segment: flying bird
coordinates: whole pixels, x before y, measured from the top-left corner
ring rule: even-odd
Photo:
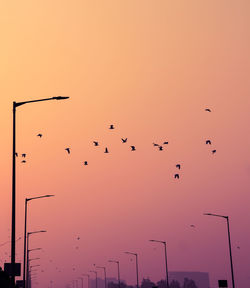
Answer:
[[[240,246],[237,246],[237,249],[240,249]]]
[[[95,141],[93,141],[94,145],[95,146],[99,146],[99,142]]]
[[[24,154],[23,152],[22,157],[25,158],[26,156],[25,152]]]
[[[126,143],[127,142],[127,138],[124,139],[122,138],[121,137],[122,143]]]
[[[65,148],[65,150],[66,150],[69,155],[70,153],[70,148]]]
[[[129,146],[131,147],[131,151],[135,151],[136,150],[135,146]]]
[[[77,240],[80,240],[80,237],[78,235]]]
[[[163,147],[161,146],[158,147],[160,152],[161,151],[163,150]]]
[[[112,123],[109,128],[110,129],[114,129],[114,125]]]
[[[168,141],[163,142],[164,145],[167,145],[168,143]]]
[[[26,160],[22,160],[21,163],[26,163]]]
[[[208,108],[206,108],[205,111],[210,112],[212,111]]]
[[[212,154],[215,154],[216,152],[216,150],[212,150]]]
[[[85,166],[89,164],[88,163],[87,161],[84,161],[84,164]]]
[[[191,224],[190,227],[195,228],[195,225]]]
[[[176,168],[180,170],[181,166],[180,164],[176,164]]]
[[[153,143],[153,146],[159,146],[159,144],[155,143]]]
[[[179,179],[179,174],[175,174],[174,177],[175,179]]]
[[[206,144],[207,144],[211,145],[211,140],[206,140]]]
[[[18,157],[18,153],[16,152],[15,151],[15,156]]]
[[[36,135],[41,138],[43,136],[40,132],[39,134]]]
[[[108,148],[106,146],[104,153],[109,153]]]

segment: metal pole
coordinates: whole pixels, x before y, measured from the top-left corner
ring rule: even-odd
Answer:
[[[136,268],[137,282],[137,288],[139,288],[139,282],[138,269],[138,256],[139,255],[135,254],[136,258]]]
[[[229,222],[229,218],[228,216],[226,217],[227,223],[228,234],[229,248],[230,258],[231,270],[232,284],[233,288],[235,288],[234,275],[233,266],[232,255],[231,246],[230,231]]]
[[[96,272],[96,288],[98,287],[98,283],[97,274]]]
[[[29,252],[30,254],[29,247],[29,233],[27,236],[27,261],[26,270],[27,268],[26,273],[26,287],[29,288]]]
[[[166,242],[163,242],[165,251],[165,261],[166,275],[166,284],[167,288],[169,288],[169,281],[168,272],[167,259],[167,255]]]
[[[121,288],[120,277],[120,272],[119,261],[117,261],[118,269],[118,282],[119,288]]]
[[[15,211],[16,205],[16,102],[13,102],[13,143],[12,164],[12,221],[11,242],[11,287],[15,286],[15,236],[15,225],[16,215]]]
[[[106,268],[104,266],[104,270],[105,282],[105,288],[107,288],[107,281],[106,272]]]
[[[26,273],[26,242],[27,244],[26,238],[27,234],[26,233],[27,229],[26,231],[27,219],[27,197],[25,200],[25,217],[24,234],[24,252],[23,269],[23,288],[26,288],[26,277],[25,279],[26,275],[25,275]]]

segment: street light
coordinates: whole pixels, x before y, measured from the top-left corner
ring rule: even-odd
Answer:
[[[25,198],[25,217],[24,234],[24,251],[23,268],[23,288],[26,288],[26,282],[25,284],[26,274],[25,276],[26,270],[26,243],[27,243],[26,239],[27,233],[26,234],[27,220],[27,205],[29,201],[44,198],[53,197],[56,195],[45,195],[36,197],[29,198]]]
[[[82,276],[86,276],[88,279],[88,288],[89,288],[89,281],[90,275],[88,274],[82,274]]]
[[[136,270],[137,284],[137,288],[139,288],[139,283],[138,268],[138,254],[137,253],[127,252],[123,252],[126,254],[132,255],[136,257]]]
[[[230,233],[229,220],[229,216],[220,215],[211,213],[204,213],[204,215],[209,216],[213,216],[222,218],[226,219],[227,223],[228,236],[229,248],[230,260],[231,270],[232,284],[233,288],[235,288],[234,274],[233,267],[232,253],[231,246]]]
[[[97,271],[90,270],[89,272],[95,273],[96,277],[96,288],[98,287],[97,278]]]
[[[82,287],[83,288],[83,278],[81,277],[78,278],[81,279]]]
[[[16,233],[16,108],[20,106],[25,104],[44,101],[53,100],[64,100],[70,98],[67,96],[56,96],[54,97],[47,98],[41,99],[28,101],[20,102],[13,102],[13,141],[12,162],[12,215],[11,236],[11,287],[15,287],[15,255],[16,249],[15,245]]]
[[[95,268],[99,269],[103,269],[104,271],[105,286],[105,288],[107,288],[107,282],[106,271],[106,267],[102,266],[95,266],[95,265],[94,263]]]
[[[26,269],[27,267],[26,283],[27,283],[26,287],[29,287],[29,269],[30,271],[29,266],[29,255],[30,251],[33,251],[31,250],[29,250],[29,236],[33,234],[42,233],[48,232],[45,230],[40,230],[38,231],[28,232],[27,235],[27,265]],[[35,250],[39,250],[42,248],[36,248],[32,250],[34,251]]]
[[[166,287],[169,288],[169,281],[168,272],[167,257],[166,241],[154,240],[148,240],[151,242],[155,242],[160,243],[164,245],[165,258],[165,262],[166,278]]]
[[[118,284],[119,288],[121,287],[120,278],[120,268],[119,261],[113,260],[108,260],[108,262],[112,263],[116,263],[117,264],[118,272]]]

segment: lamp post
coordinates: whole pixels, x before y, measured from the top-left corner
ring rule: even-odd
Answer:
[[[96,277],[96,288],[98,287],[97,276],[97,271],[90,270],[89,272],[95,273]]]
[[[89,288],[89,281],[90,275],[88,274],[82,274],[82,276],[86,276],[88,279],[88,288]]]
[[[15,255],[16,249],[15,245],[16,231],[16,108],[25,104],[44,101],[55,100],[64,100],[70,98],[67,96],[68,97],[60,96],[56,96],[54,97],[47,98],[41,99],[28,101],[20,102],[13,102],[13,138],[12,165],[12,211],[11,232],[11,287],[15,287]]]
[[[106,271],[106,267],[102,266],[95,266],[95,265],[94,263],[95,268],[99,269],[103,269],[104,273],[105,287],[106,288],[107,288],[107,282]]]
[[[120,267],[119,263],[120,265],[119,261],[113,260],[108,260],[108,262],[112,263],[116,263],[117,264],[118,272],[118,284],[119,288],[121,287],[120,278]]]
[[[148,240],[151,242],[155,242],[160,243],[164,245],[165,258],[165,262],[166,278],[166,287],[169,288],[169,281],[168,272],[167,257],[166,241],[154,240]]]
[[[26,242],[27,235],[26,231],[27,223],[27,205],[29,201],[44,198],[53,197],[56,195],[45,195],[36,197],[29,198],[25,198],[25,216],[24,233],[24,251],[23,268],[23,288],[26,288],[26,282],[25,284],[26,276],[26,248],[27,240]]]
[[[82,283],[81,287],[83,288],[83,278],[81,277],[78,278],[81,279],[81,285]]]
[[[231,271],[232,284],[233,288],[235,288],[234,274],[233,267],[232,253],[231,244],[230,233],[229,220],[229,216],[220,215],[216,214],[208,213],[204,213],[204,215],[209,216],[213,216],[222,218],[226,219],[227,223],[228,238],[229,248],[230,259]]]
[[[136,270],[137,284],[137,288],[139,288],[139,282],[138,267],[138,254],[136,253],[129,252],[125,252],[123,253],[135,256],[136,260]]]
[[[29,264],[29,254],[31,250],[29,250],[29,236],[33,234],[42,233],[48,232],[45,230],[40,230],[38,231],[28,232],[27,235],[27,268],[26,283],[27,283],[26,287],[29,287],[29,267],[30,269]],[[33,251],[36,250],[40,250],[40,248],[37,248],[33,249]]]

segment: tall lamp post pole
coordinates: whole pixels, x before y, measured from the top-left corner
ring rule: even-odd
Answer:
[[[88,278],[87,282],[88,280],[88,288],[89,288],[89,281],[90,275],[88,274],[82,274],[82,275],[87,277]]]
[[[23,268],[23,288],[26,288],[26,256],[27,236],[27,206],[29,205],[27,205],[29,201],[38,199],[52,197],[56,195],[43,195],[45,196],[40,196],[36,197],[28,198],[25,199],[25,217],[24,234],[24,251]]]
[[[137,284],[137,288],[139,288],[139,277],[138,273],[139,275],[138,268],[138,254],[136,253],[129,252],[125,252],[123,253],[135,256],[136,260],[136,270]]]
[[[96,277],[96,288],[98,287],[98,282],[97,275],[97,271],[91,270],[89,272],[95,273]]]
[[[231,272],[232,284],[233,288],[235,288],[234,273],[233,266],[232,253],[231,244],[230,233],[229,220],[229,216],[220,215],[216,214],[208,213],[204,213],[204,215],[209,216],[213,216],[222,218],[226,219],[227,223],[228,238],[229,248],[230,260]]]
[[[167,254],[166,241],[154,240],[148,240],[151,242],[155,242],[163,244],[164,246],[165,262],[166,278],[166,287],[169,288],[169,280],[168,271],[167,258]]]
[[[13,287],[14,288],[15,284],[15,255],[16,249],[15,245],[16,231],[16,108],[25,104],[44,101],[55,100],[64,100],[70,98],[68,97],[60,96],[57,96],[48,98],[41,99],[28,101],[20,102],[13,102],[13,138],[12,165],[12,211],[11,232],[11,287]]]
[[[27,284],[26,287],[29,288],[29,269],[30,271],[29,262],[29,252],[32,250],[29,250],[29,236],[33,234],[48,232],[45,230],[39,230],[41,231],[37,231],[29,232],[27,234],[27,252],[28,250],[27,255],[27,268],[26,283]],[[38,248],[36,248],[36,250],[41,250]]]
[[[105,287],[106,288],[107,288],[107,280],[106,271],[106,267],[102,266],[95,266],[95,265],[94,263],[95,268],[99,269],[103,269],[104,273]]]
[[[113,260],[109,260],[108,262],[112,263],[116,263],[117,264],[118,272],[118,284],[119,288],[121,288],[120,275],[120,268],[119,261]]]

